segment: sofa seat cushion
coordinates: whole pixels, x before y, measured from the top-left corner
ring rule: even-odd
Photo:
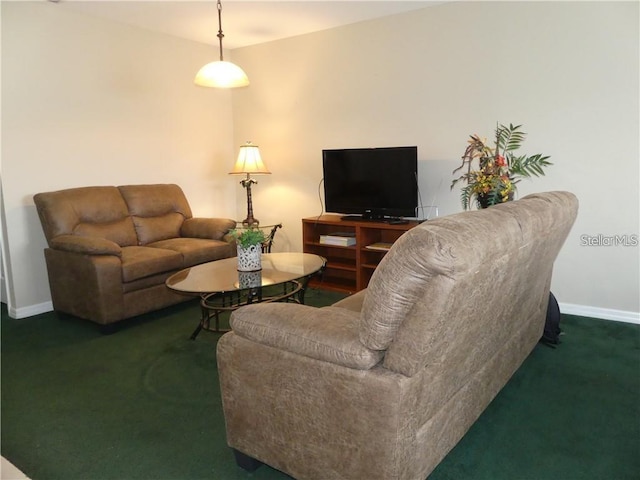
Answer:
[[[146,290],[146,289],[155,288],[160,285],[165,285],[166,280],[177,271],[173,270],[153,275],[122,283],[122,290],[125,294],[137,291]]]
[[[129,282],[152,275],[175,270],[180,270],[183,266],[182,256],[179,252],[164,249],[139,246],[122,247],[122,278],[124,282]]]
[[[366,295],[367,290],[366,288],[356,293],[351,295],[350,295],[339,301],[333,304],[332,307],[337,307],[346,309],[359,314],[362,310],[364,300]]]
[[[223,241],[197,238],[172,238],[148,244],[147,247],[173,251],[181,254],[183,261],[183,268],[185,268],[199,264],[230,257],[234,253],[233,245]]]

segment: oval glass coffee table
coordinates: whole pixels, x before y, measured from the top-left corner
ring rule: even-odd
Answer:
[[[194,340],[202,329],[218,332],[229,331],[220,327],[220,314],[231,311],[248,304],[262,302],[289,301],[304,303],[304,293],[311,277],[322,272],[326,264],[326,259],[315,254],[285,252],[287,253],[266,253],[261,256],[262,270],[251,272],[238,272],[237,267],[237,258],[235,257],[209,262],[182,270],[169,277],[165,282],[167,287],[177,292],[202,297],[200,302],[202,313],[199,325],[190,337]],[[214,318],[214,326],[210,325]]]

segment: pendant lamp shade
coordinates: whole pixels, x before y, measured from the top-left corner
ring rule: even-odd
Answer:
[[[220,0],[217,0],[218,20],[219,28],[217,36],[219,40],[219,61],[214,61],[203,66],[198,72],[193,82],[198,86],[220,88],[231,88],[244,87],[249,85],[249,80],[245,72],[238,66],[230,62],[224,61],[222,41],[224,35],[222,31],[221,16],[221,12],[222,8]]]
[[[234,88],[248,86],[249,80],[245,72],[239,67],[231,62],[223,61],[214,61],[203,66],[198,72],[195,78],[194,83],[199,86],[218,88]]]

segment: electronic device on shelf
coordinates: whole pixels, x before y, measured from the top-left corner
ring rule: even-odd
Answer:
[[[417,165],[417,146],[412,146],[394,147],[334,149],[323,149],[323,164],[325,211],[347,215],[345,219],[354,220],[392,222],[406,222],[400,217],[415,217],[418,204]]]

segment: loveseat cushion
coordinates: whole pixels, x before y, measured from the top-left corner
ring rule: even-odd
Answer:
[[[100,223],[96,223],[89,221],[78,224],[73,231],[73,235],[97,238],[103,238],[111,241],[121,246],[135,245],[137,240],[132,219],[128,217],[122,219],[109,222]]]
[[[122,278],[125,283],[156,274],[180,269],[183,265],[182,254],[171,250],[141,246],[129,246],[122,248]]]
[[[116,243],[120,246],[137,245],[136,233],[126,205],[118,189],[111,186],[96,186],[94,187],[85,187],[35,194],[34,200],[43,228],[47,240],[50,246],[53,238],[62,235],[75,235],[91,237],[101,237]]]
[[[133,216],[133,220],[138,238],[139,245],[146,245],[155,242],[180,236],[180,231],[184,218],[181,214],[174,212],[155,217],[149,217]]]
[[[138,239],[138,244],[142,245],[169,238],[179,237],[182,224],[185,219],[192,217],[191,209],[181,188],[174,184],[153,184],[151,185],[127,185],[118,187],[132,217]]]
[[[150,248],[157,248],[174,251],[180,253],[183,259],[183,268],[191,267],[198,264],[226,258],[233,256],[234,251],[234,246],[230,243],[218,240],[213,240],[197,238],[172,238],[145,245]]]

